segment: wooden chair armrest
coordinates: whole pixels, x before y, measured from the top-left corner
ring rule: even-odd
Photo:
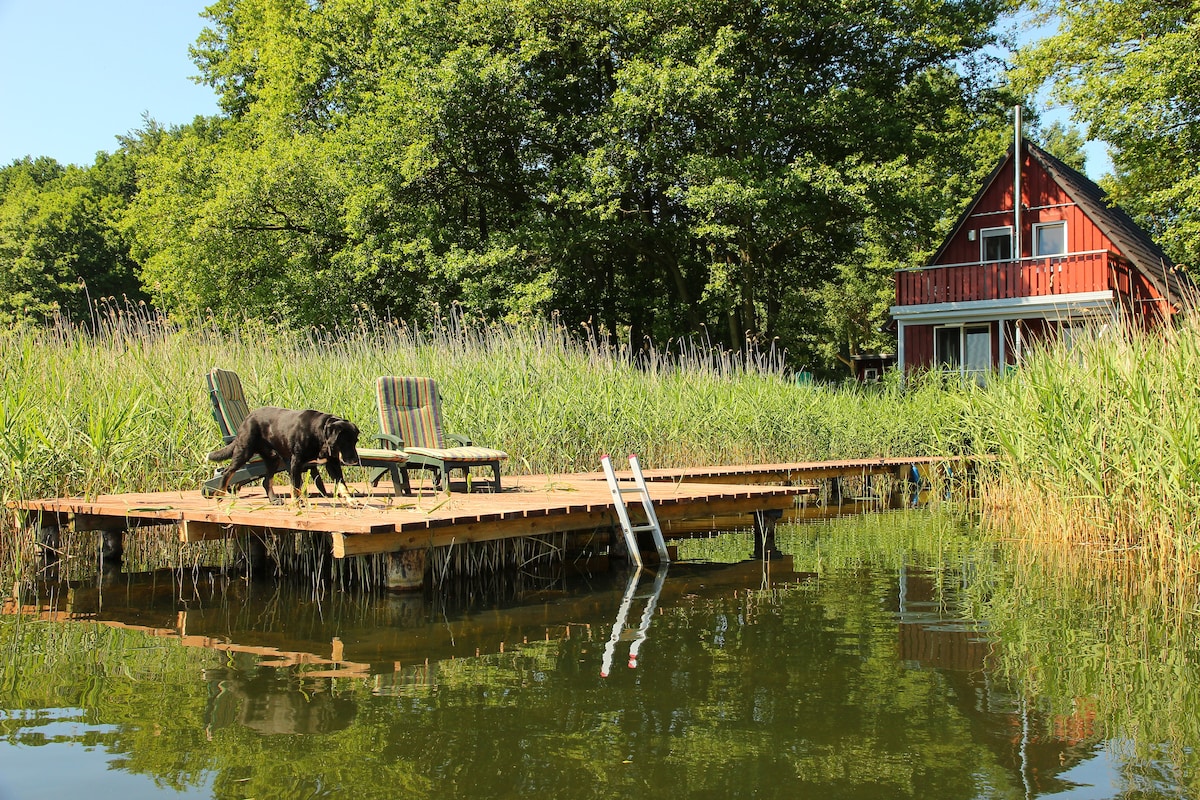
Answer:
[[[470,438],[460,434],[446,434],[446,438],[452,440],[458,444],[458,446],[470,446],[474,443]]]

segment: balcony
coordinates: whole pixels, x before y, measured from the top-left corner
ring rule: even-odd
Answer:
[[[896,306],[998,300],[1016,298],[1049,296],[1113,290],[1128,292],[1128,267],[1116,254],[1108,251],[1095,251],[1050,257],[1025,258],[1018,261],[932,265],[920,269],[896,270]]]

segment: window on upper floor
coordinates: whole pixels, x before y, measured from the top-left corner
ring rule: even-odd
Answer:
[[[982,229],[980,233],[981,247],[981,262],[989,262],[1007,261],[1012,259],[1012,227],[999,227],[1001,228]]]
[[[1034,247],[1033,256],[1049,256],[1062,255],[1067,252],[1066,222],[1061,220],[1056,222],[1039,224],[1033,226]]]

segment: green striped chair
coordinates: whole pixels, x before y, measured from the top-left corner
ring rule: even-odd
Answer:
[[[475,468],[492,468],[494,492],[501,491],[500,463],[508,458],[507,452],[476,446],[467,438],[445,433],[443,429],[439,392],[433,379],[425,377],[379,377],[375,385],[381,430],[380,438],[384,445],[403,450],[408,456],[407,469],[419,468],[432,471],[435,486],[440,488],[445,475],[448,491],[450,470],[461,469],[470,486],[470,469]]]
[[[205,377],[211,403],[213,416],[221,432],[224,445],[232,442],[242,422],[251,412],[239,377],[236,372],[215,368]],[[370,449],[358,448],[361,466],[378,469],[378,474],[372,483],[376,483],[385,474],[390,476],[395,494],[410,493],[406,473],[402,470],[407,458],[401,453],[386,449]],[[229,484],[229,490],[235,495],[239,486],[265,478],[267,472],[266,465],[256,457],[234,475]],[[211,497],[220,489],[224,470],[218,469],[212,478],[205,481],[202,488],[202,496]],[[312,462],[305,467],[314,472],[320,462]]]

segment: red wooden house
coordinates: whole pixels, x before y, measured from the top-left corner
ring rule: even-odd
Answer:
[[[1019,362],[1023,351],[1033,343],[1052,337],[1068,337],[1119,321],[1140,326],[1158,325],[1180,310],[1184,294],[1191,292],[1191,283],[1152,240],[1123,211],[1106,203],[1104,192],[1091,180],[1034,144],[1021,139],[1019,172],[1014,166],[1011,146],[926,267],[896,271],[893,318],[898,338],[897,365],[905,372],[937,365],[967,373],[981,373]],[[1020,194],[1021,206],[1014,210],[1013,197]]]

